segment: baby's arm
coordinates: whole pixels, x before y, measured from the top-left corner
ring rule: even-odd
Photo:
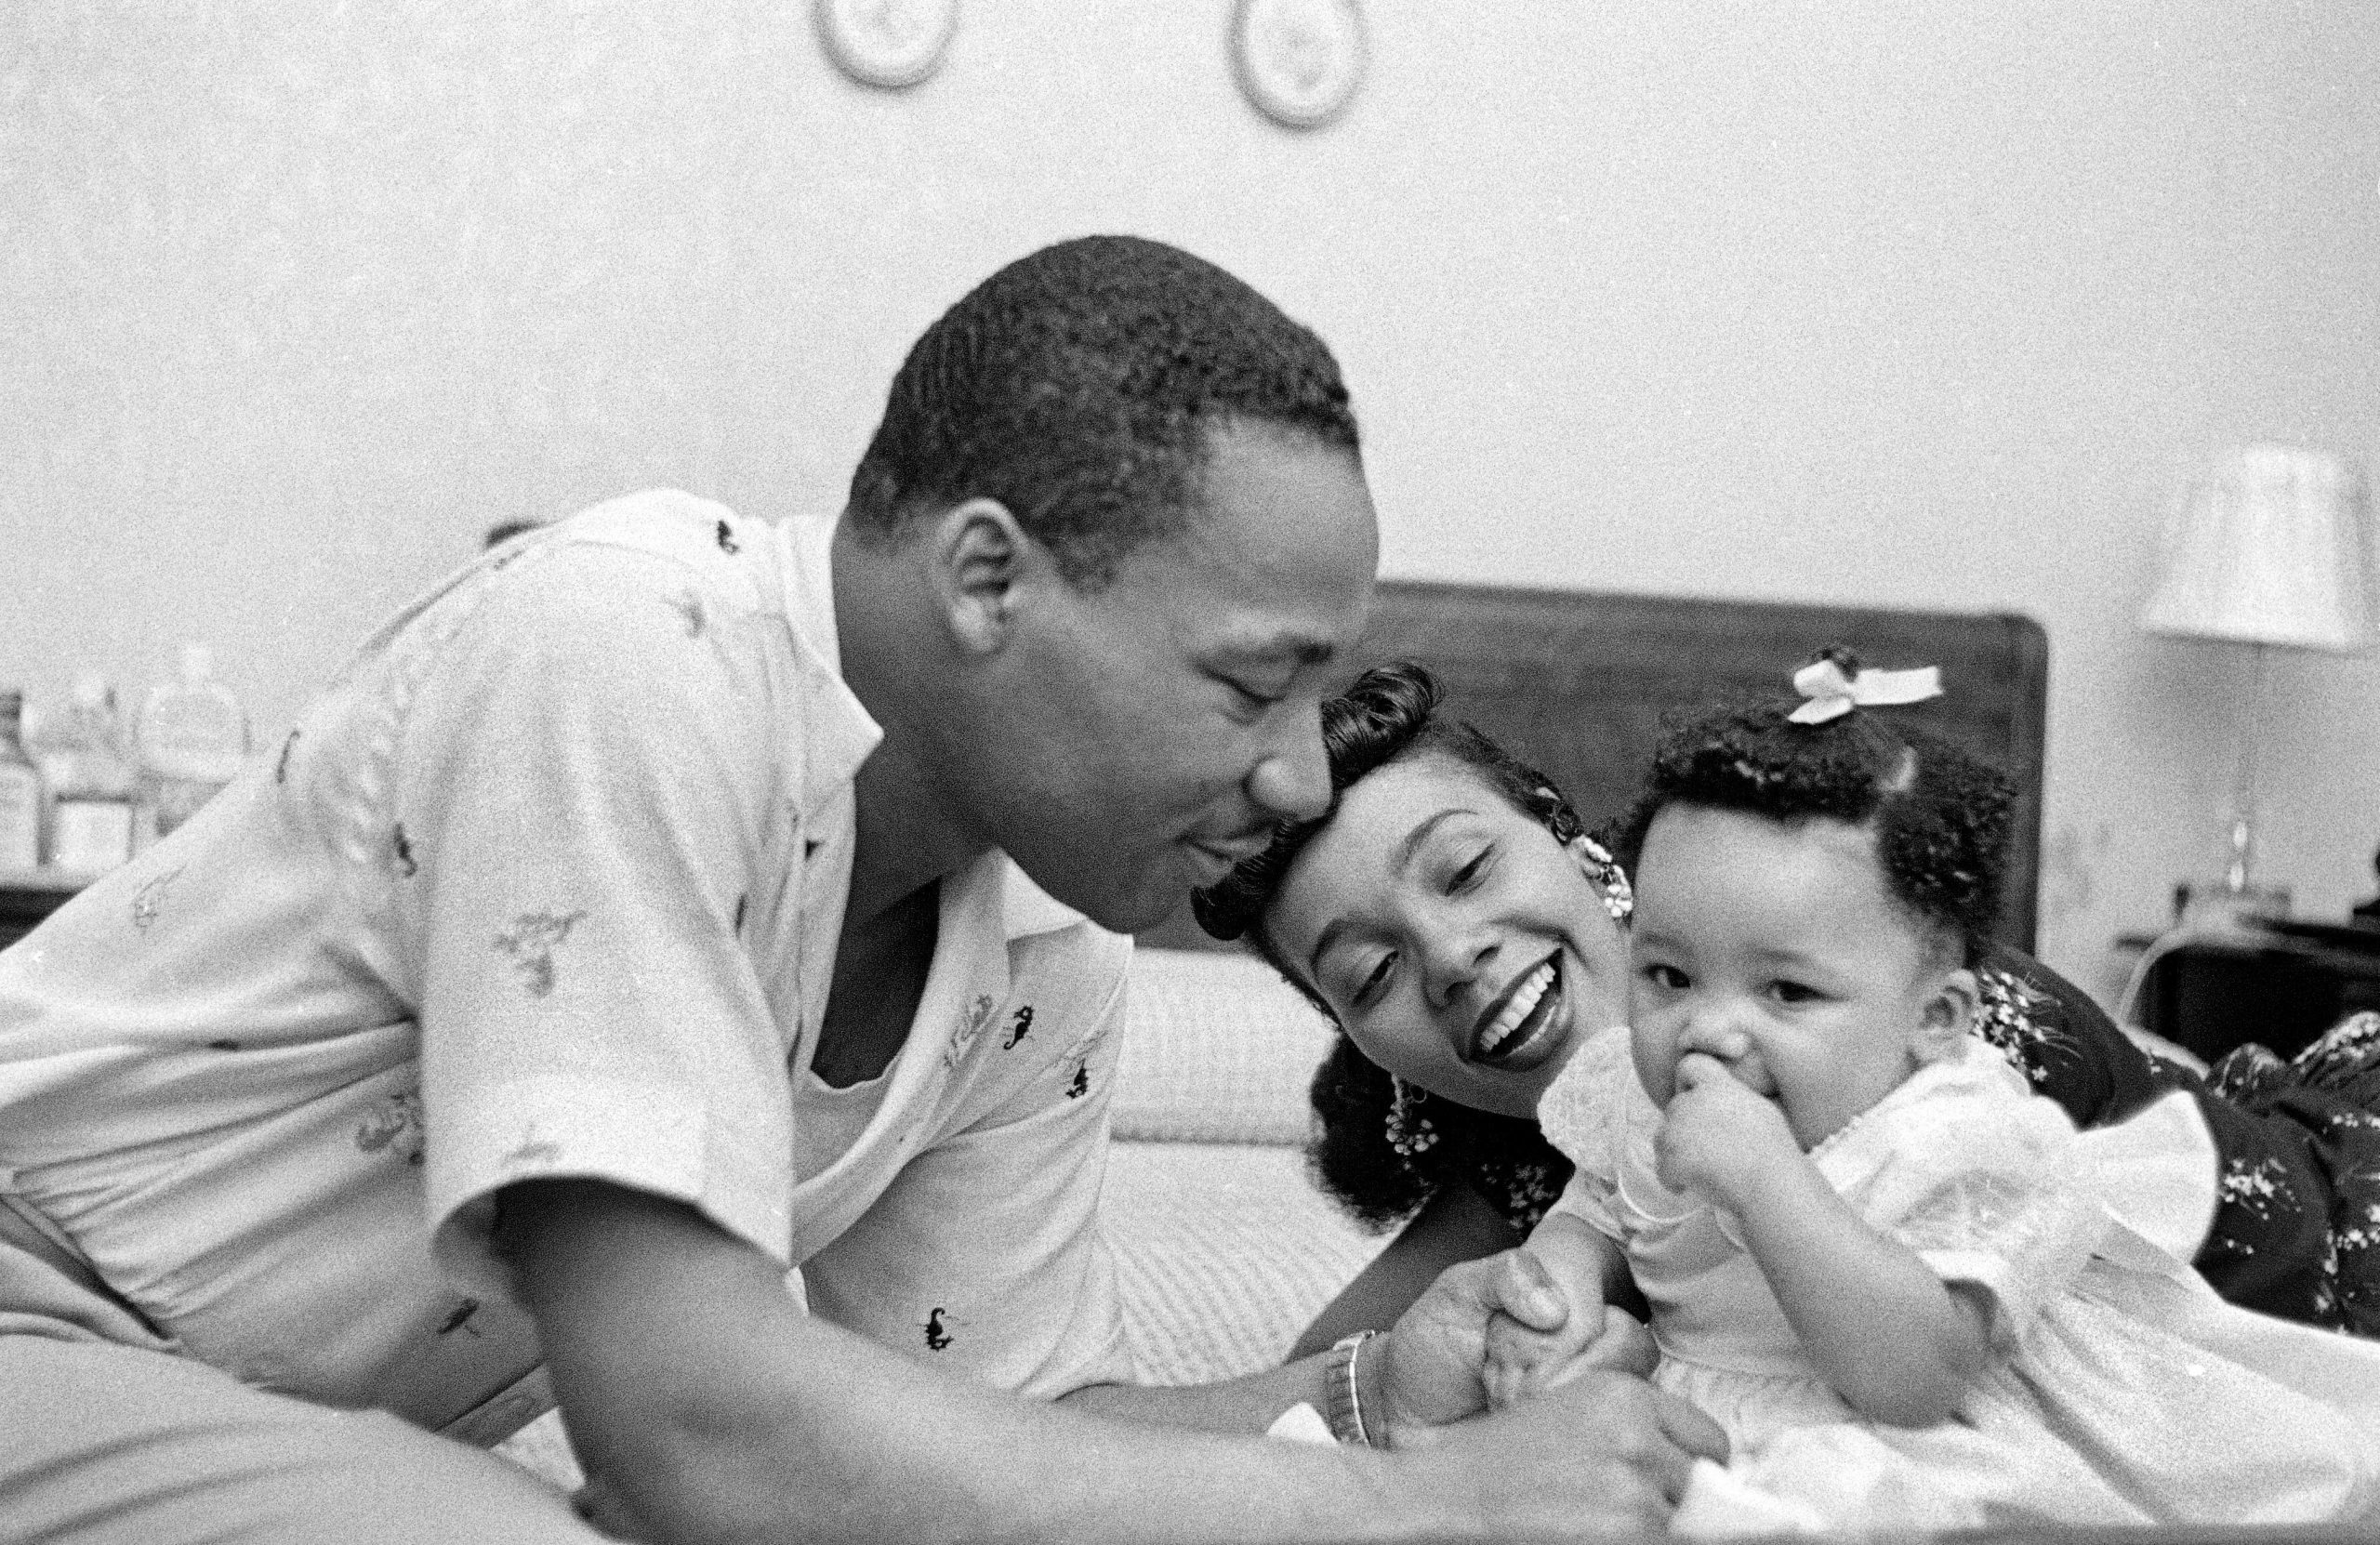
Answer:
[[[1636,1354],[1606,1335],[1609,1315],[1622,1312],[1609,1307],[1608,1297],[1626,1281],[1626,1261],[1618,1245],[1581,1219],[1556,1208],[1540,1221],[1522,1248],[1545,1269],[1567,1303],[1567,1314],[1560,1327],[1540,1332],[1500,1313],[1488,1322],[1482,1378],[1492,1406],[1500,1408],[1558,1385],[1583,1368],[1604,1365],[1605,1342],[1619,1359],[1633,1367]]]
[[[1690,1056],[1680,1063],[1678,1091],[1668,1108],[1659,1146],[1665,1178],[1693,1189],[1733,1213],[1775,1296],[1821,1375],[1844,1400],[1871,1420],[1897,1425],[1926,1426],[1950,1417],[1985,1364],[1989,1348],[1987,1306],[1978,1288],[1945,1284],[1911,1249],[1879,1233],[1859,1218],[1799,1149],[1777,1107],[1735,1079],[1712,1058]]]
[[[1857,1215],[1811,1164],[1776,1167],[1728,1204],[1739,1218],[1745,1240],[1794,1329],[1829,1384],[1860,1413],[1881,1422],[1908,1426],[1928,1425],[1950,1418],[1984,1366],[1988,1352],[1988,1310],[1979,1289],[1968,1285],[1946,1285],[1912,1250],[1877,1232]]]

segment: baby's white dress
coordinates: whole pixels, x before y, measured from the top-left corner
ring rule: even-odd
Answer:
[[[1977,1040],[1953,1060],[1927,1066],[1809,1155],[1865,1221],[1911,1248],[1947,1282],[1975,1284],[1986,1293],[1994,1358],[1951,1420],[1925,1428],[1897,1428],[1861,1418],[1823,1382],[1729,1216],[1659,1183],[1652,1142],[1662,1117],[1636,1079],[1625,1027],[1599,1034],[1575,1055],[1540,1103],[1543,1130],[1578,1166],[1558,1207],[1623,1245],[1662,1356],[1654,1382],[1695,1404],[1726,1427],[1734,1453],[1724,1475],[1707,1466],[1673,1526],[1711,1535],[1805,1526],[1854,1531],[1925,1530],[2030,1524],[2290,1523],[2371,1517],[2380,1498],[2380,1345],[2269,1318],[2225,1303],[2184,1263],[2119,1217],[2145,1146],[2113,1129],[2081,1135],[2056,1103],[2030,1094],[2005,1060]]]

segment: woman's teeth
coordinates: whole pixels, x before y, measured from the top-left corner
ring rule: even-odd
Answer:
[[[1502,1049],[1537,1007],[1553,985],[1555,976],[1554,963],[1549,959],[1534,971],[1514,990],[1503,1008],[1478,1039],[1475,1055],[1481,1058],[1492,1058]]]

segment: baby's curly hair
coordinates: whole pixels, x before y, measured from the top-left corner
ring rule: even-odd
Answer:
[[[2012,819],[2014,786],[2003,772],[1965,747],[1887,715],[1857,708],[1818,725],[1793,722],[1798,699],[1729,705],[1666,721],[1648,778],[1633,810],[1611,832],[1614,853],[1633,874],[1647,833],[1659,812],[1674,803],[1752,813],[1787,824],[1822,817],[1872,829],[1887,892],[1916,918],[1958,942],[1970,966],[1985,950],[1999,912]],[[1820,653],[1851,676],[1859,668],[1855,655],[1839,646]]]

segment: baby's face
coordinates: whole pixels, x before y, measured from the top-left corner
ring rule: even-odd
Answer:
[[[1967,1009],[1952,978],[1964,979],[1885,891],[1870,831],[1826,818],[1786,824],[1736,812],[1674,804],[1661,811],[1648,830],[1635,875],[1636,908],[1629,955],[1634,1064],[1648,1096],[1665,1107],[1674,1091],[1677,1061],[1697,1050],[1716,1058],[1752,1090],[1778,1103],[1801,1147],[1808,1151],[1881,1099],[1965,1029]]]

